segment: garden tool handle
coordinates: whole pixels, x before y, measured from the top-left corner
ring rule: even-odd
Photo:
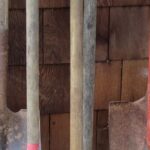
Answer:
[[[26,3],[26,13],[27,19],[26,23],[27,23],[26,27],[27,35],[27,49],[26,53],[27,57],[26,61],[27,63],[27,141],[28,143],[27,150],[37,150],[39,149],[40,135],[40,121],[39,102],[39,0],[27,0]]]
[[[147,98],[148,102],[147,103],[148,107],[147,108],[147,143],[149,147],[150,150],[150,44],[149,46],[149,53],[148,51],[149,55],[148,66],[148,85]]]
[[[7,77],[8,55],[8,0],[0,0],[0,110],[4,110],[6,108],[7,98]]]
[[[71,0],[70,5],[71,5],[70,14],[71,34],[71,62],[70,66],[71,74],[71,85],[70,96],[71,100],[70,109],[70,150],[83,150],[83,0]]]

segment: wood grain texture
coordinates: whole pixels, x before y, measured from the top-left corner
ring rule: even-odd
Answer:
[[[25,67],[9,67],[8,74],[8,90],[7,95],[8,93],[7,100],[7,104],[10,109],[14,111],[17,111],[22,108],[26,108],[26,75],[25,71],[26,73]]]
[[[65,63],[69,62],[70,54],[70,45],[69,47],[70,41],[70,35],[69,16],[69,9],[57,9],[55,10],[45,10],[44,13],[44,62],[45,64],[60,63]]]
[[[98,8],[97,13],[97,31],[96,40],[97,38],[96,43],[97,44],[96,47],[97,47],[96,50],[96,61],[106,60],[108,56],[108,50],[109,36],[108,38],[109,34],[108,35],[109,26],[108,28],[109,22],[109,9],[107,8]]]
[[[40,96],[41,112],[44,113],[60,113],[69,112],[69,104],[70,106],[69,99],[69,84],[70,86],[69,79],[69,66],[65,65],[63,66],[46,66],[41,68],[40,81]],[[11,67],[9,68],[8,81],[8,107],[14,111],[17,111],[22,108],[26,108],[26,82],[25,67]]]
[[[50,116],[48,115],[41,115],[41,137],[42,149],[45,150],[50,150]]]
[[[150,8],[148,7],[123,7],[121,8],[111,8],[110,13],[110,58],[113,59],[138,59],[147,57],[148,42],[150,27],[149,29],[150,19]]]
[[[50,130],[50,149],[53,150],[69,150],[70,145],[69,142],[70,144],[69,140],[70,132],[69,126],[70,128],[70,115],[68,114],[61,114],[59,115],[51,115]]]
[[[26,27],[25,10],[11,10],[10,12],[9,19],[10,17],[9,26],[9,65],[24,65],[26,62]],[[42,63],[43,59],[42,42],[42,12],[40,12],[40,63]]]
[[[69,90],[70,84],[70,79],[69,66],[67,65],[63,65],[59,66],[55,65],[57,66],[52,66],[50,67],[46,66],[41,69],[41,72],[40,95],[41,104],[42,112],[47,113],[62,113],[69,112],[70,104],[70,88]]]
[[[69,4],[70,0],[39,0],[40,8],[60,8],[69,7]],[[26,5],[25,2],[25,0],[10,0],[10,6],[8,6],[12,9],[24,9]]]
[[[121,99],[124,101],[133,101],[138,99],[142,97],[146,94],[147,86],[147,79],[148,71],[147,73],[148,61],[146,60],[133,60],[129,61],[124,61],[123,64],[123,69],[122,86],[122,94]]]
[[[116,100],[120,100],[120,96],[121,78],[121,62],[119,61],[113,61],[115,62],[107,63],[100,63],[96,64],[96,70],[95,93],[95,109],[108,109],[108,105],[110,101]]]
[[[45,10],[44,13],[44,63],[46,64],[50,64],[69,63],[70,61],[70,35],[69,16],[69,9],[57,9],[55,10]],[[108,53],[108,27],[109,9],[107,8],[100,8],[98,9],[97,20],[97,44],[96,57],[96,61],[103,61],[107,59]]]
[[[66,114],[57,114],[51,115],[50,126],[50,150],[69,150],[70,140],[69,142],[70,130],[70,118],[68,113],[64,113]],[[98,113],[94,112],[94,139],[93,143],[94,145],[93,150],[96,150],[96,124],[97,120],[95,119],[97,119],[96,114]],[[45,150],[47,150],[46,148]]]
[[[109,150],[109,141],[108,126],[108,111],[106,110],[102,110],[98,112],[97,125],[97,150]]]

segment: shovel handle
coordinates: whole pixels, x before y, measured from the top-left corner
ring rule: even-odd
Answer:
[[[150,43],[149,45],[149,57],[148,70],[148,86],[147,99],[148,100],[147,105],[148,105],[147,108],[147,143],[150,149]]]
[[[4,110],[6,108],[6,104],[7,100],[6,101],[7,95],[6,96],[7,87],[7,76],[8,60],[8,0],[0,0],[0,110]]]
[[[26,5],[27,27],[26,25],[27,31],[27,53],[26,51],[27,59],[27,140],[30,148],[36,148],[40,141],[40,121],[39,102],[39,0],[28,0],[26,1]]]

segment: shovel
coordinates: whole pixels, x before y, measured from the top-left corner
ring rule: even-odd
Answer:
[[[7,79],[8,59],[8,0],[0,0],[0,150],[25,150],[26,148],[26,114],[25,110],[22,110],[16,113],[15,113],[11,111],[7,108]]]

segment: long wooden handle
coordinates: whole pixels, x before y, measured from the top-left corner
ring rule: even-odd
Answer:
[[[71,23],[71,69],[71,97],[70,116],[70,120],[71,118],[70,125],[70,150],[83,150],[83,0],[71,0],[71,13],[70,17]]]
[[[40,122],[39,103],[39,1],[37,0],[27,0],[26,3],[27,24],[26,28],[27,28],[27,74],[27,134],[28,146],[28,150],[37,150],[38,148],[40,137],[40,132],[39,134],[40,128]]]
[[[148,52],[149,56],[149,60],[148,63],[149,61],[148,66],[148,83],[147,98],[147,106],[148,104],[147,109],[147,142],[149,149],[150,150],[150,39],[149,42],[149,48]]]
[[[83,150],[91,150],[93,149],[92,145],[93,147],[93,113],[94,109],[93,105],[94,101],[94,89],[95,69],[95,58],[96,38],[96,0],[84,0],[84,37],[83,61],[83,133],[84,133],[83,137],[84,143]]]
[[[7,100],[6,101],[7,95],[6,96],[7,89],[7,76],[8,60],[8,0],[0,0],[0,110],[4,110],[6,108],[6,104]]]

